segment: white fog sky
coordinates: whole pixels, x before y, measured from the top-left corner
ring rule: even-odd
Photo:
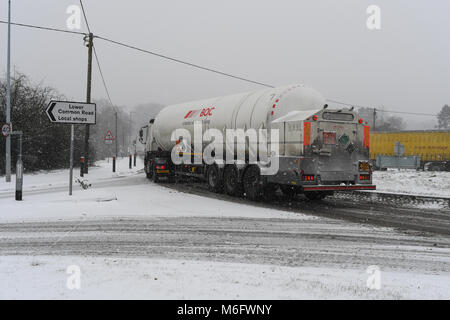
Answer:
[[[302,0],[160,0],[151,1],[83,0],[93,33],[181,59],[274,85],[283,85],[298,82],[308,84],[323,93],[325,97],[358,104],[403,111],[437,113],[444,104],[450,102],[450,1],[446,0]],[[261,87],[136,52],[96,39],[95,43],[114,104],[128,106],[152,102],[166,104],[251,90]],[[57,33],[12,26],[12,67],[30,76],[33,82],[40,82],[53,87],[72,100],[85,100],[87,48],[83,46],[82,36]],[[12,0],[12,21],[66,29],[66,8],[72,4],[79,4],[77,0]],[[381,31],[371,31],[366,28],[367,8],[371,3],[381,7]],[[0,70],[3,77],[6,71],[6,25],[0,23]],[[94,99],[106,97],[95,63],[92,94]],[[7,20],[7,0],[0,0],[0,19]],[[87,31],[83,21],[81,31]]]

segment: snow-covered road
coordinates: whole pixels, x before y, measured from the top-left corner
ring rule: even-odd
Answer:
[[[0,182],[0,284],[0,298],[240,298],[247,299],[260,298],[450,298],[450,237],[436,227],[447,223],[449,212],[431,209],[400,209],[382,205],[368,207],[342,200],[331,200],[314,204],[301,200],[290,202],[282,198],[272,203],[251,203],[245,200],[216,195],[195,187],[154,185],[137,169],[128,170],[126,159],[119,163],[119,173],[114,176],[105,166],[92,169],[87,177],[92,186],[89,190],[76,189],[73,196],[69,197],[61,174],[51,178],[47,175],[28,185],[22,202],[14,202],[12,190]],[[81,270],[81,290],[71,290],[66,287],[66,267],[77,264]],[[376,265],[381,271],[381,290],[367,288],[367,267]],[[428,222],[431,232],[420,231],[415,226]],[[392,228],[390,224],[404,228],[399,230]],[[400,224],[403,219],[412,222]],[[398,215],[397,219],[387,218]]]

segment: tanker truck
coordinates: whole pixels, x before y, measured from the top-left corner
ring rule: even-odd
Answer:
[[[252,200],[272,197],[278,190],[290,197],[301,194],[312,200],[319,200],[337,191],[372,190],[376,188],[372,183],[372,169],[369,161],[370,129],[366,122],[355,114],[351,108],[330,109],[320,92],[301,84],[266,89],[166,106],[140,130],[140,141],[145,144],[144,170],[148,178],[156,182],[165,180],[170,182],[196,179],[207,183],[210,190],[217,193],[222,192],[235,196],[244,196]]]

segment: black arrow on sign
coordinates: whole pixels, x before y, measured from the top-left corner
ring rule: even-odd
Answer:
[[[56,122],[56,118],[53,116],[52,111],[56,104],[56,102],[50,102],[50,103],[46,111],[47,114],[49,118],[52,122]]]

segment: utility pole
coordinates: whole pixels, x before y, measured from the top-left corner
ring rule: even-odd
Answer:
[[[116,109],[115,112],[115,155],[117,159],[118,153],[118,114]]]
[[[376,108],[373,108],[373,123],[372,130],[375,131],[376,117]]]
[[[87,37],[88,56],[88,60],[87,81],[87,89],[86,102],[89,103],[91,102],[91,93],[92,71],[92,61],[93,39],[93,35],[94,34],[90,33]],[[85,161],[84,172],[88,175],[89,159],[89,143],[90,129],[90,125],[88,124],[86,125],[85,134],[85,140],[84,149]],[[85,40],[86,42],[86,38],[85,36]]]
[[[130,112],[130,114],[129,119],[130,117],[129,124],[129,152],[131,155],[132,149],[132,135],[133,137],[132,132],[132,114],[137,112]]]
[[[11,27],[11,0],[8,0],[8,19],[7,54],[7,72],[6,105],[6,123],[10,125],[11,130],[12,132],[11,123],[11,99],[10,76],[10,49]],[[5,172],[6,178],[6,182],[11,182],[11,135],[6,136],[6,167]]]
[[[118,153],[118,113],[116,109],[112,106],[115,113],[115,150],[115,154],[113,157],[113,173],[116,172],[116,164]]]

